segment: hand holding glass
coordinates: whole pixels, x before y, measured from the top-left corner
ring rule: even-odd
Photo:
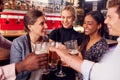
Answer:
[[[58,77],[65,77],[66,75],[65,71],[64,73],[63,71],[62,62],[59,56],[60,66],[60,70],[54,74]],[[63,48],[63,45],[59,42],[57,42],[56,47],[61,48]]]
[[[45,54],[47,56],[48,55],[48,51],[47,46],[48,46],[48,42],[43,42],[39,44],[36,44],[35,49],[35,53],[38,54]],[[43,68],[42,74],[43,73],[44,74],[48,74],[49,73],[48,64],[48,60],[46,65],[43,65],[42,69]]]
[[[56,52],[52,51],[49,51],[48,56],[48,61],[50,70],[53,71],[57,70],[57,65],[60,58],[59,57]],[[49,43],[49,47],[50,46],[56,47],[57,42],[53,42]]]

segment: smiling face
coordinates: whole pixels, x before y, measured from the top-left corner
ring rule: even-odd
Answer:
[[[45,36],[46,34],[47,25],[45,21],[45,17],[43,16],[39,16],[41,17],[38,17],[36,22],[32,25],[28,25],[29,29],[30,29],[30,33],[31,33],[38,36]]]
[[[109,34],[115,36],[120,36],[120,20],[119,16],[116,12],[117,8],[117,6],[109,8],[108,7],[108,11],[106,16],[105,23],[106,23],[109,30]]]
[[[61,22],[63,26],[63,27],[67,29],[68,28],[72,28],[73,27],[73,23],[75,19],[75,17],[74,17],[72,12],[68,10],[63,10],[61,13]]]
[[[86,15],[84,19],[83,28],[84,26],[85,35],[92,35],[96,33],[98,33],[98,31],[100,27],[99,23],[98,25],[94,18],[90,15]]]

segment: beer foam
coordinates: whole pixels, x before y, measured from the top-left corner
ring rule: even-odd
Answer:
[[[47,54],[47,50],[37,50],[39,51],[35,51],[35,54]]]
[[[74,49],[75,50],[69,50],[69,53],[72,54],[78,54],[79,53],[78,50]]]

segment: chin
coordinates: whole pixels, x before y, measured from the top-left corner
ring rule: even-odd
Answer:
[[[64,28],[68,28],[68,26],[65,26],[63,25]]]
[[[89,35],[89,33],[85,33],[85,35]]]
[[[68,29],[72,27],[69,26],[64,26],[64,28]]]
[[[118,36],[118,35],[114,33],[110,33],[109,31],[109,35],[114,36]]]
[[[42,36],[46,36],[48,34],[44,33],[46,34],[42,34]]]

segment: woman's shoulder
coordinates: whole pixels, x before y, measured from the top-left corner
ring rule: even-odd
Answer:
[[[97,49],[99,47],[101,49],[108,49],[109,48],[109,44],[108,46],[107,42],[105,38],[101,38],[96,44]]]
[[[60,30],[62,29],[58,28],[53,30],[49,33],[51,34],[55,34],[59,32],[60,32]]]
[[[16,42],[21,42],[27,39],[27,35],[26,34],[21,36],[20,36],[14,39],[13,42],[18,41]]]
[[[105,38],[102,38],[96,43],[101,44],[106,44],[107,46],[107,42]]]

